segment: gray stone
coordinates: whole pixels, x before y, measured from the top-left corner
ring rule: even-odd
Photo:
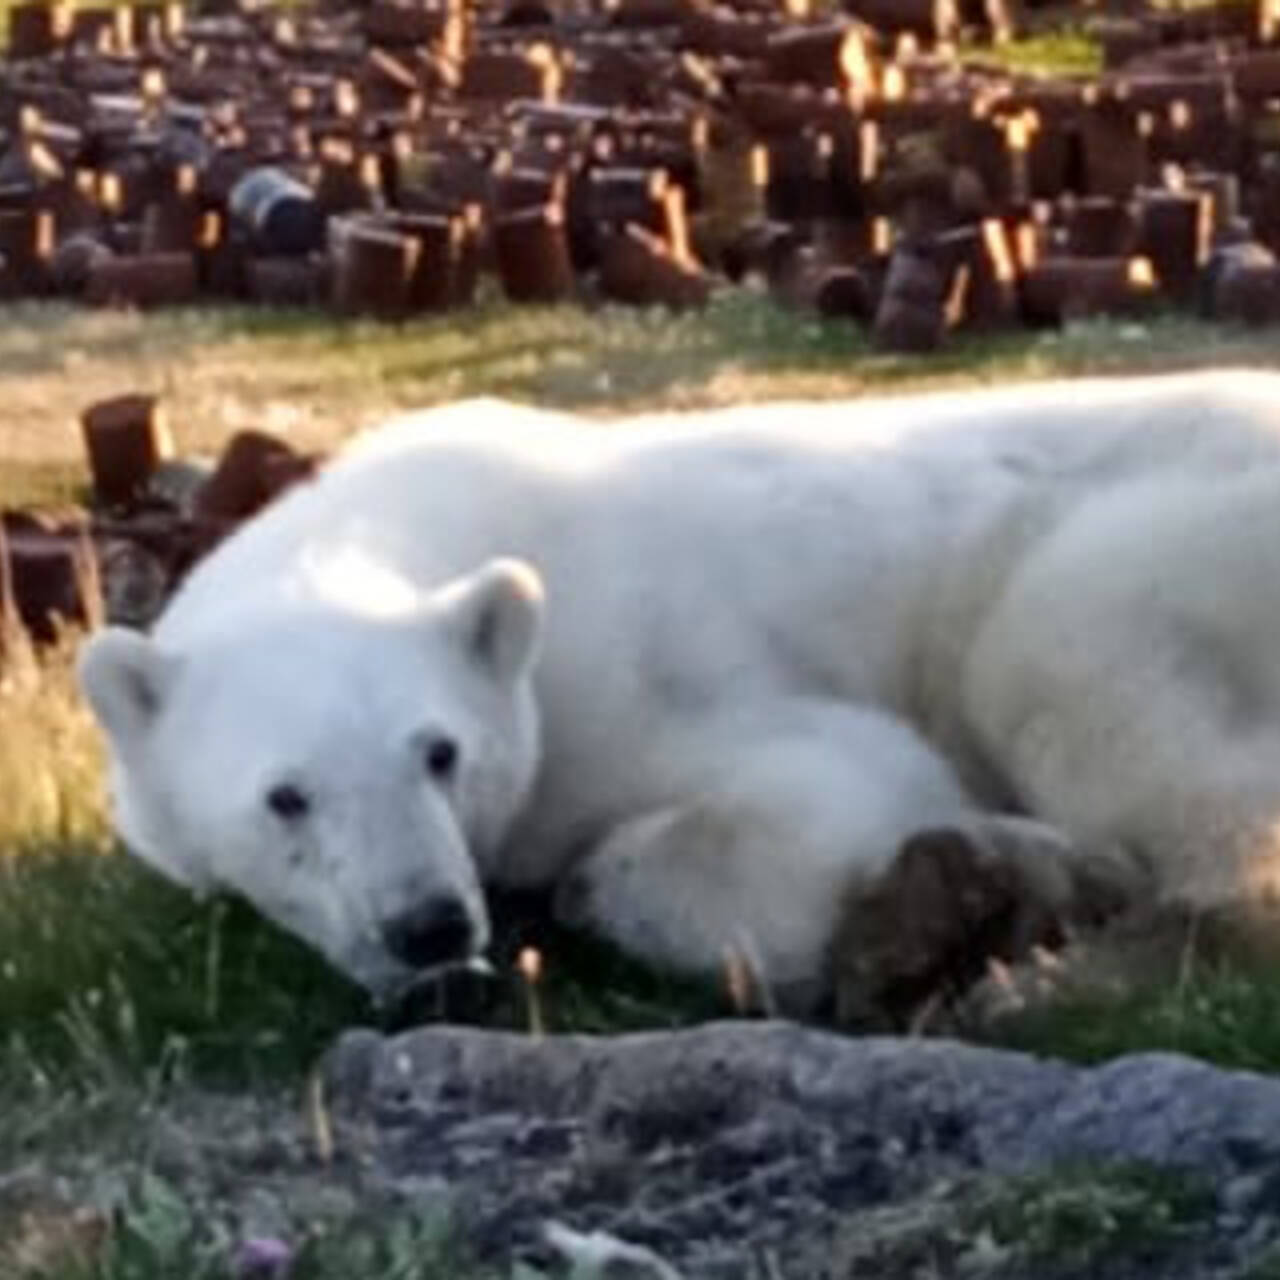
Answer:
[[[365,1030],[345,1035],[326,1056],[319,1091],[231,1095],[184,1088],[136,1109],[123,1106],[90,1146],[67,1147],[0,1182],[0,1226],[30,1205],[87,1205],[109,1218],[132,1200],[141,1170],[216,1243],[267,1233],[297,1247],[316,1223],[374,1229],[421,1215],[445,1223],[495,1276],[566,1276],[565,1245],[606,1261],[598,1275],[662,1276],[666,1267],[685,1280],[1164,1280],[1260,1280],[1280,1267],[1280,1079],[1216,1069],[1177,1055],[1148,1053],[1090,1069],[938,1039],[849,1038],[778,1022],[725,1022],[689,1030],[606,1037],[534,1037],[440,1025],[387,1038]]]
[[[548,1219],[650,1248],[688,1276],[744,1276],[764,1258],[790,1260],[781,1275],[810,1275],[837,1223],[883,1206],[905,1205],[941,1186],[1074,1166],[1146,1164],[1193,1175],[1213,1187],[1236,1187],[1196,1229],[1179,1236],[1178,1275],[1219,1275],[1217,1255],[1236,1265],[1233,1233],[1255,1250],[1274,1235],[1258,1182],[1245,1206],[1241,1188],[1280,1158],[1280,1080],[1216,1069],[1174,1054],[1146,1054],[1090,1069],[942,1040],[852,1039],[783,1023],[723,1023],[685,1031],[618,1036],[541,1038],[453,1027],[421,1029],[385,1039],[362,1030],[341,1039],[328,1056],[326,1074],[334,1111],[373,1128],[380,1164],[390,1179],[439,1175],[452,1187],[463,1233],[486,1255],[546,1261],[539,1239]],[[1017,1275],[1018,1255],[994,1247],[985,1253],[990,1274]],[[973,1270],[972,1241],[955,1266]],[[812,1264],[795,1271],[800,1241]],[[1122,1268],[1116,1276],[1175,1274]]]

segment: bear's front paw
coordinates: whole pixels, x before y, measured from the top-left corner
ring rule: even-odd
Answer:
[[[905,841],[886,873],[871,885],[858,885],[847,894],[832,950],[837,1017],[839,1022],[905,1029],[939,999],[968,987],[984,974],[989,956],[1014,944],[1057,943],[1057,921],[1034,904],[1021,903],[1017,879],[1008,861],[994,856],[960,827],[920,831]]]
[[[1098,926],[1131,903],[1134,885],[1118,859],[1082,855],[1054,830],[1026,819],[993,817],[916,833],[905,841],[888,869],[876,882],[856,884],[847,894],[831,951],[837,1018],[844,1023],[902,1028],[920,1025],[937,1006],[951,1003],[989,974],[992,961],[1013,965],[1039,952],[1060,950],[1074,925]]]

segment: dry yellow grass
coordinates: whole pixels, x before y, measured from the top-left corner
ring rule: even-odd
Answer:
[[[76,636],[69,632],[59,646],[38,660],[18,632],[6,626],[3,668],[0,672],[0,840],[0,854],[36,845],[103,843],[107,829],[102,782],[103,758],[100,738],[75,685],[72,664]]]

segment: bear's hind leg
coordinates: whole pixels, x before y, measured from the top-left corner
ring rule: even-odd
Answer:
[[[620,823],[569,873],[558,890],[558,913],[565,922],[591,928],[634,956],[663,967],[714,977],[741,962],[774,1006],[797,1012],[810,1010],[829,991],[829,949],[845,887],[853,877],[875,876],[886,867],[907,835],[925,824],[958,821],[974,810],[946,764],[903,723],[880,713],[829,704],[784,703],[700,729],[697,758],[685,759],[686,794]]]
[[[1088,502],[1025,559],[985,618],[970,648],[962,680],[963,713],[975,737],[1027,807],[1084,842],[1118,842],[1141,852],[1157,871],[1157,903],[1215,910],[1280,898],[1280,503],[1280,470],[1266,468],[1241,475],[1159,476],[1146,483],[1117,486]]]
[[[758,815],[721,806],[709,799],[650,813],[621,824],[560,886],[556,899],[557,916],[566,924],[585,927],[609,939],[629,954],[659,967],[713,979],[728,973],[734,963],[743,964],[770,1003],[797,1010],[809,1007],[821,996],[823,957],[819,941],[832,927],[831,907],[841,879],[831,868],[798,865],[788,859],[785,835],[759,826]]]

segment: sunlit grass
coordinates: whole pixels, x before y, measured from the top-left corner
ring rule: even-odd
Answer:
[[[346,323],[314,313],[217,309],[149,315],[107,315],[50,305],[7,308],[0,328],[0,503],[75,496],[85,483],[78,418],[88,402],[132,389],[163,395],[176,436],[185,451],[213,451],[236,428],[268,429],[305,448],[325,448],[393,412],[474,395],[497,395],[607,416],[640,408],[686,407],[794,397],[829,397],[1108,371],[1116,372],[1232,362],[1277,363],[1271,335],[1206,326],[1184,317],[1160,317],[1143,325],[1097,322],[1059,333],[1014,332],[979,338],[957,337],[932,358],[873,352],[864,331],[851,324],[823,322],[810,313],[785,311],[752,292],[726,291],[704,313],[677,315],[612,308],[595,311],[576,306],[518,309],[490,302],[469,311],[392,326]]]
[[[1102,46],[1089,32],[1079,26],[1067,26],[1062,29],[1029,35],[972,51],[968,56],[973,60],[1000,66],[1010,71],[1048,76],[1088,77],[1100,74],[1103,68]]]
[[[52,843],[90,844],[105,837],[106,825],[101,796],[102,755],[88,710],[76,689],[70,667],[72,639],[57,653],[38,663],[13,630],[0,643],[0,756],[0,850]]]

